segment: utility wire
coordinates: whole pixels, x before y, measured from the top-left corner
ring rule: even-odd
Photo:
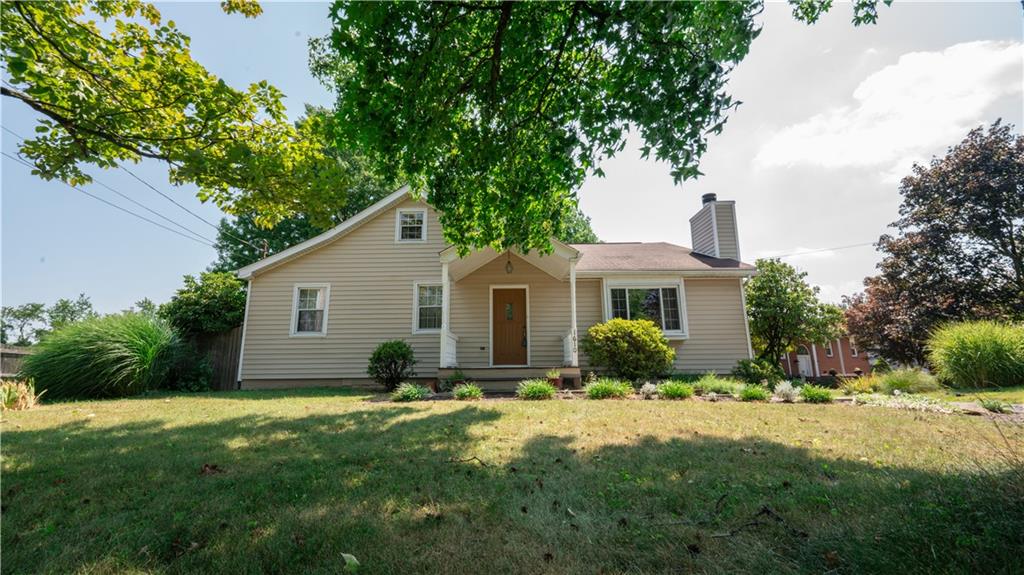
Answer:
[[[98,180],[93,179],[93,183],[105,188],[108,190],[169,223],[200,239],[212,245],[214,240],[204,236],[193,230],[137,201],[128,195],[121,192]],[[24,141],[25,138],[5,126],[1,126],[3,130]]]
[[[842,246],[827,248],[823,248],[792,253],[772,256],[769,257],[778,259],[790,257],[817,253],[829,251],[841,250],[873,245],[877,242],[862,242],[864,243],[853,244]]]
[[[127,168],[122,165],[118,165],[118,167],[146,186],[172,203],[207,225],[218,231],[218,233],[244,243],[256,249],[261,249],[260,247],[246,240],[228,232],[224,231],[217,225],[209,221],[178,202],[168,195],[164,193],[148,182],[144,180]]]
[[[210,247],[215,247],[210,243],[193,237],[166,226],[148,218],[109,201],[103,198],[92,194],[80,188],[60,180],[66,186],[98,201],[172,233],[176,234],[182,237]],[[33,164],[6,152],[0,151],[0,154],[32,169],[37,169]]]

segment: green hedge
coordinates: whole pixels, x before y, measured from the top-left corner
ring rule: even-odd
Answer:
[[[657,379],[670,373],[675,354],[659,327],[649,320],[629,320],[617,318],[590,327],[587,334],[582,341],[582,349],[587,355],[591,364],[607,368],[615,376],[633,381]]]

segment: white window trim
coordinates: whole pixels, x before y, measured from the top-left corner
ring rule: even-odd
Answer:
[[[297,283],[293,285],[293,299],[290,328],[289,329],[290,337],[324,337],[327,335],[330,300],[330,283]],[[324,301],[322,329],[320,332],[301,332],[297,331],[299,293],[300,289],[324,289]]]
[[[673,288],[678,289],[681,325],[681,330],[663,330],[665,337],[671,340],[681,340],[688,339],[688,315],[686,309],[686,300],[685,283],[682,278],[668,280],[655,278],[647,279],[638,278],[629,280],[603,280],[602,288],[604,300],[604,320],[608,322],[612,317],[611,289],[632,289]]]
[[[420,286],[434,286],[442,288],[442,302],[441,306],[442,312],[442,317],[444,312],[443,307],[444,298],[443,283],[440,279],[436,280],[413,281],[413,288],[412,326],[411,334],[441,334],[441,328],[433,328],[425,329],[419,328],[419,301],[418,294]]]
[[[427,210],[424,208],[400,208],[396,210],[395,239],[395,243],[423,243],[427,241],[428,226],[427,215]],[[401,220],[402,214],[413,213],[420,214],[422,221],[422,237],[419,239],[401,239]]]
[[[851,357],[859,357],[859,350],[855,342],[851,339],[849,341],[849,346],[851,354]]]
[[[827,341],[825,345],[825,356],[830,358],[835,356],[834,355],[834,347],[831,341]]]

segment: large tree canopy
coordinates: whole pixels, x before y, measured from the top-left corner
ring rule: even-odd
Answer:
[[[942,322],[969,319],[1024,319],[1024,137],[998,121],[988,128],[974,129],[942,158],[934,158],[929,165],[915,165],[912,174],[902,180],[900,218],[893,224],[899,234],[882,236],[877,247],[885,255],[879,266],[881,275],[865,280],[866,292],[848,299],[848,329],[865,345],[894,360],[923,362],[924,343],[930,332]]]
[[[698,161],[706,148],[708,134],[722,131],[728,111],[738,104],[723,90],[730,71],[744,56],[759,31],[754,19],[763,6],[757,0],[741,2],[636,2],[614,1],[558,2],[335,2],[331,11],[334,27],[328,42],[314,44],[313,71],[337,87],[337,120],[347,144],[369,151],[384,165],[405,173],[414,187],[442,211],[448,240],[464,249],[477,246],[545,248],[549,236],[558,235],[563,213],[574,207],[576,190],[588,174],[601,174],[600,160],[622,150],[631,131],[643,139],[643,153],[668,162],[676,182],[699,175]],[[810,22],[832,6],[830,0],[793,1],[795,17]],[[872,22],[876,16],[876,0],[856,1],[854,22]]]
[[[191,58],[188,38],[170,22],[163,22],[156,8],[139,0],[73,0],[69,2],[2,2],[0,10],[4,39],[0,54],[8,75],[2,95],[20,101],[42,115],[34,136],[21,144],[20,153],[35,164],[38,176],[79,184],[91,181],[82,164],[105,168],[150,157],[168,163],[172,183],[195,183],[201,199],[210,199],[229,213],[256,213],[260,222],[268,224],[302,209],[324,223],[330,218],[334,205],[343,203],[347,186],[345,175],[322,149],[329,127],[322,117],[296,126],[286,116],[281,93],[266,82],[259,82],[242,91],[230,87]],[[223,2],[226,11],[254,16],[260,13],[259,5],[246,0]]]

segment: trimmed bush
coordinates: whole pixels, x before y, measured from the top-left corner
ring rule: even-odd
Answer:
[[[831,403],[833,400],[832,394],[828,388],[818,386],[810,384],[804,384],[800,390],[800,395],[806,403]]]
[[[633,381],[658,378],[670,373],[675,355],[675,350],[671,347],[658,326],[649,320],[629,320],[617,318],[592,326],[582,341],[582,348],[593,365],[605,367],[615,376]]]
[[[784,372],[780,365],[763,360],[757,359],[752,360],[746,359],[738,362],[732,373],[734,377],[748,384],[756,385],[763,384],[773,388],[780,381],[784,379]]]
[[[35,353],[25,358],[21,375],[34,380],[37,389],[46,392],[48,399],[124,397],[139,394],[147,390],[171,387],[178,366],[189,358],[187,347],[166,321],[149,315],[130,312],[86,320],[68,325],[50,334],[39,343]]]
[[[588,399],[620,399],[628,397],[633,393],[633,389],[632,385],[624,381],[607,378],[602,378],[585,386],[584,390]]]
[[[393,391],[405,380],[415,375],[413,368],[416,362],[412,348],[402,340],[390,340],[382,343],[375,349],[370,358],[367,370],[368,374],[384,387],[387,392]]]
[[[797,390],[790,381],[784,380],[776,385],[773,393],[776,398],[786,403],[791,403],[795,402],[799,394],[798,388]]]
[[[941,389],[941,387],[933,376],[916,369],[900,369],[886,373],[879,378],[880,386],[881,391],[890,395],[897,391],[901,393],[921,393]]]
[[[478,386],[471,383],[465,383],[454,386],[453,397],[458,400],[478,400],[483,398],[483,390]]]
[[[552,399],[558,390],[546,380],[538,379],[528,379],[520,382],[517,389],[517,397],[524,400],[543,400]]]
[[[719,377],[713,372],[709,372],[703,376],[693,384],[694,391],[700,395],[705,395],[713,393],[723,395],[734,395],[740,392],[744,384],[730,378]]]
[[[928,342],[929,360],[936,374],[943,383],[958,388],[1008,387],[1024,383],[1024,324],[1017,325],[988,321],[978,321],[949,324],[935,331]]]
[[[767,387],[760,385],[755,385],[747,384],[740,392],[739,397],[741,401],[766,401],[770,399],[771,393]]]
[[[661,399],[674,400],[678,400],[690,398],[694,395],[694,387],[681,381],[668,381],[658,385],[658,394]]]
[[[36,394],[33,380],[9,380],[0,382],[0,407],[3,410],[21,410],[28,409],[34,406],[39,402],[39,398],[42,394]]]
[[[424,400],[432,394],[431,390],[424,386],[409,382],[404,382],[397,386],[395,390],[391,393],[391,400],[397,402],[408,402]]]

